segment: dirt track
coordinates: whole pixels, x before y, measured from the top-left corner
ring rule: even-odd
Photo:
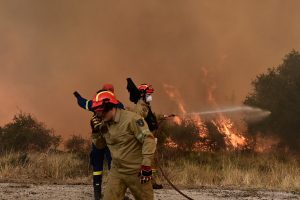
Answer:
[[[89,185],[40,185],[28,184],[6,183],[0,183],[0,200],[14,200],[18,199],[23,200],[39,200],[43,199],[50,200],[92,200],[92,187]],[[262,200],[281,199],[300,199],[300,193],[291,193],[271,191],[249,190],[240,190],[218,189],[194,189],[192,190],[182,190],[187,194],[194,199],[201,200],[207,200],[230,199],[244,199],[251,200],[258,199]],[[155,199],[160,200],[178,200],[185,199],[171,189],[164,189],[155,191]]]

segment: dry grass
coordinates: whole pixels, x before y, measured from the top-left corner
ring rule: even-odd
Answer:
[[[254,188],[273,189],[289,191],[300,191],[300,164],[299,157],[290,155],[258,154],[224,153],[191,153],[184,155],[169,155],[161,165],[168,176],[175,184],[187,187],[212,186]],[[24,154],[18,153],[8,153],[0,156],[0,181],[16,181],[20,182],[25,181],[37,182],[76,183],[91,183],[91,169],[90,171],[88,160],[70,153],[51,154],[37,153]]]
[[[166,162],[163,167],[172,181],[180,185],[193,187],[206,186],[240,187],[247,188],[255,188],[274,189],[290,191],[300,191],[300,162],[299,157],[290,155],[257,154],[221,153],[223,154],[205,153],[199,153],[191,156],[187,156],[183,159],[177,157]]]
[[[58,154],[34,153],[27,154],[17,153],[6,153],[0,157],[0,180],[27,181],[49,182],[66,183],[87,182],[90,172],[89,167],[89,163],[74,154],[70,154],[62,153]]]

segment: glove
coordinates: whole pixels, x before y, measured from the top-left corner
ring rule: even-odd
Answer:
[[[127,89],[130,95],[130,101],[136,104],[141,97],[141,93],[140,92],[134,83],[131,78],[127,78]]]
[[[73,94],[76,98],[80,98],[81,96],[76,90]]]
[[[141,170],[139,174],[141,184],[144,184],[150,181],[151,179],[152,181],[152,167],[150,166],[146,166],[142,165],[141,168]]]
[[[97,133],[104,134],[108,132],[108,128],[107,124],[103,123],[103,122],[100,118],[95,115],[94,115],[91,120],[90,125],[91,123],[92,133]]]
[[[102,123],[101,119],[100,119],[95,115],[94,115],[91,120],[90,123],[92,130],[93,133],[99,132],[99,128]]]

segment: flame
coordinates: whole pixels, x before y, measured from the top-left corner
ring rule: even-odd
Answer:
[[[247,139],[236,130],[234,124],[230,119],[225,117],[222,114],[218,119],[214,120],[212,120],[212,122],[217,128],[220,133],[224,135],[226,144],[227,145],[227,149],[229,149],[232,147],[235,149],[240,149],[244,148],[247,144]]]
[[[178,89],[171,85],[165,84],[164,83],[164,87],[166,92],[171,100],[175,101],[178,107],[178,109],[183,116],[187,114],[184,101]],[[205,128],[204,124],[199,115],[193,115],[189,120],[190,123],[194,123],[198,129],[199,131],[199,137],[204,139],[207,135],[207,131]],[[200,142],[196,142],[193,147],[193,151],[207,151],[207,148]],[[172,138],[167,138],[167,140],[165,144],[167,147],[174,148],[178,148],[178,146],[175,142],[170,139]],[[182,125],[182,123],[184,119],[182,118],[178,116],[174,116],[173,118],[173,122],[178,125]],[[186,118],[185,118],[186,121],[188,119]]]
[[[170,98],[172,100],[176,102],[178,106],[178,108],[181,114],[187,114],[187,111],[186,111],[184,102],[180,93],[178,89],[171,85],[165,84],[164,83],[164,87],[166,92]]]
[[[173,122],[177,124],[177,125],[181,125],[182,123],[182,119],[178,116],[174,116],[173,118]]]
[[[217,119],[211,121],[217,128],[220,133],[224,135],[227,148],[233,147],[235,149],[240,149],[244,148],[247,144],[247,139],[236,129],[232,120],[221,113],[219,113]],[[217,88],[215,82],[211,82],[211,84],[207,86],[208,101],[215,109],[219,109],[219,107],[214,97],[214,93]],[[204,68],[204,76],[207,80],[208,76],[208,70]]]
[[[179,112],[180,110],[181,117],[177,116],[173,117],[172,121],[176,124],[185,126],[189,123],[193,123],[197,129],[199,133],[199,141],[195,142],[192,148],[193,151],[210,151],[214,149],[219,149],[214,145],[218,145],[217,141],[213,141],[213,137],[210,137],[208,129],[206,126],[206,122],[202,120],[199,114],[188,114],[184,101],[178,89],[171,85],[164,84],[164,88],[167,94],[172,101],[176,102]],[[226,150],[241,150],[249,147],[249,145],[251,140],[250,136],[246,137],[240,126],[237,126],[234,121],[222,113],[218,113],[216,117],[210,121],[216,128],[219,133],[223,136],[226,147],[225,146]],[[207,86],[207,101],[215,110],[219,110],[219,107],[214,96],[214,92],[218,88],[214,81],[208,80],[209,74],[207,69],[203,68],[202,71],[203,71],[204,79],[202,79]],[[279,143],[279,140],[259,137],[260,138],[256,138],[256,142],[255,151],[260,152],[265,152],[273,146]],[[178,145],[169,137],[165,145],[171,148],[178,148]]]
[[[187,113],[185,106],[185,104],[180,93],[178,89],[171,85],[165,84],[164,83],[164,87],[166,92],[171,100],[175,101],[177,103],[178,107],[179,110],[182,115],[186,115]],[[189,118],[190,123],[194,123],[198,129],[200,138],[205,138],[207,135],[207,130],[204,124],[204,123],[200,117],[201,116],[194,114],[196,115],[192,115],[190,119]],[[178,125],[181,125],[182,123],[182,118],[178,117],[180,116],[175,116],[172,121]]]
[[[208,135],[208,131],[203,120],[199,117],[201,116],[194,114],[196,115],[192,115],[191,118],[192,121],[196,126],[199,131],[199,137],[202,138],[206,138]]]
[[[195,152],[208,152],[212,151],[211,146],[204,142],[196,142],[193,146],[192,151]]]
[[[167,140],[166,141],[164,145],[170,148],[178,148],[178,145],[169,137],[165,139]]]
[[[178,89],[171,85],[164,84],[165,91],[171,99],[171,100],[175,101],[177,105],[179,110],[183,116],[183,117],[176,116],[173,118],[173,122],[178,125],[182,125],[183,120],[185,120],[189,123],[193,123],[196,127],[199,133],[199,138],[204,140],[201,142],[196,142],[193,147],[193,151],[207,151],[211,149],[210,146],[213,145],[205,142],[202,142],[207,139],[209,135],[207,128],[204,121],[202,120],[200,116],[196,114],[192,115],[187,115],[187,111],[184,105],[185,105],[180,93]],[[235,127],[233,122],[228,118],[226,118],[223,114],[219,113],[218,118],[211,121],[217,128],[220,133],[224,136],[226,145],[227,145],[227,149],[241,149],[247,145],[247,139],[241,134],[238,131]],[[208,88],[208,101],[216,107],[218,107],[214,98],[213,92],[216,88],[215,83]],[[176,147],[175,143],[169,137],[165,145],[172,148]]]

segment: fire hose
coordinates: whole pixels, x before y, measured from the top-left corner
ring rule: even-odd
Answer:
[[[160,165],[157,165],[162,175],[171,187],[180,194],[184,197],[189,200],[194,200],[194,199],[185,194],[176,187],[170,180],[165,173]]]
[[[158,152],[156,152],[156,159],[155,157],[156,164],[162,175],[171,187],[180,194],[184,197],[189,200],[194,200],[194,199],[185,194],[173,184],[167,176],[163,169],[158,163],[159,163],[157,157],[158,159]],[[158,126],[159,128],[161,124],[164,120],[177,116],[173,114],[170,115],[166,116],[163,117],[163,121],[162,119],[158,124]]]

